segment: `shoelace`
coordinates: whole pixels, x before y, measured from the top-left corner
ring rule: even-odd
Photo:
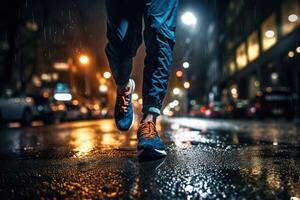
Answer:
[[[126,92],[118,97],[119,98],[120,106],[120,112],[123,113],[127,113],[128,111],[129,104],[130,100],[130,90],[127,92]]]
[[[148,121],[150,122],[146,122],[142,123],[141,124],[139,128],[139,131],[138,131],[140,135],[141,136],[148,139],[153,139],[157,133],[155,124],[156,123]]]

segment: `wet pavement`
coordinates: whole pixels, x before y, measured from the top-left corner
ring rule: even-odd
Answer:
[[[230,120],[208,120],[181,118],[164,119],[160,127],[163,138],[167,145],[168,156],[164,159],[154,161],[140,162],[136,159],[136,135],[137,123],[129,133],[121,134],[116,130],[113,120],[108,119],[95,121],[72,122],[57,125],[23,128],[1,128],[0,153],[0,199],[53,199],[70,198],[83,199],[87,198],[100,199],[291,199],[296,200],[300,198],[300,125],[296,123],[280,121],[266,121],[262,122]]]

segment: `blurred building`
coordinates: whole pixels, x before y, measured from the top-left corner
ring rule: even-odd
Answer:
[[[77,61],[79,56],[89,48],[87,34],[87,30],[84,28],[86,21],[79,7],[74,3],[60,1],[56,0],[52,1],[26,0],[14,0],[1,6],[0,12],[0,91],[8,87],[17,93],[38,94],[48,91],[55,90],[56,85],[62,83],[68,85],[72,93],[83,96],[94,94],[99,94],[98,85],[92,84],[97,82],[95,74],[95,62],[90,62],[89,66],[81,67]],[[91,83],[87,94],[85,84],[86,82]],[[91,58],[96,56],[90,54]]]
[[[250,99],[254,98],[257,92],[267,87],[273,88],[278,87],[287,87],[293,91],[295,98],[300,97],[300,0],[275,0],[271,1],[265,0],[253,0],[249,1],[243,0],[228,0],[226,5],[219,13],[219,36],[218,40],[220,53],[220,63],[219,70],[221,74],[219,78],[215,78],[210,82],[209,89],[211,94],[218,90],[221,100],[226,101],[240,99]],[[213,72],[209,75],[218,73],[219,72]],[[298,112],[300,111],[298,106]]]

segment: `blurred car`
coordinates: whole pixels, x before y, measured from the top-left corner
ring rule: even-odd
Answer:
[[[91,110],[89,110],[87,106],[83,105],[80,106],[80,111],[81,115],[80,118],[83,119],[89,119],[91,116]]]
[[[22,125],[26,126],[31,125],[31,123],[34,117],[37,116],[37,112],[34,105],[34,101],[33,98],[23,95],[12,95],[12,92],[8,92],[0,97],[0,118],[4,121],[17,121],[22,123]]]
[[[204,109],[203,109],[205,117],[212,118],[226,117],[225,116],[225,106],[222,102],[216,101],[211,103]]]
[[[252,117],[266,118],[267,117],[277,118],[282,117],[290,119],[294,118],[293,94],[290,89],[286,88],[274,88],[268,87],[262,92],[258,92],[255,99],[252,101],[249,107],[248,111],[248,115]]]
[[[77,104],[71,103],[67,103],[66,106],[66,112],[64,118],[64,120],[71,121],[83,119],[87,119],[89,116],[89,110],[86,106],[82,105],[75,103]]]
[[[92,103],[85,105],[87,107],[89,115],[89,118],[97,119],[101,117],[101,108],[99,104],[97,103]]]
[[[66,106],[64,102],[57,101],[55,102],[51,102],[50,107],[53,113],[53,117],[56,122],[56,120],[60,121],[63,121],[65,118],[67,111],[67,110]]]
[[[66,113],[64,119],[65,120],[69,120],[67,121],[73,120],[77,120],[81,118],[80,106],[78,105],[70,104],[66,104]]]
[[[34,105],[36,108],[38,114],[37,115],[35,118],[35,119],[42,120],[47,123],[51,123],[54,122],[55,117],[54,112],[51,108],[51,103],[50,99],[42,96],[32,96],[32,97],[34,100]]]
[[[247,118],[248,116],[249,100],[237,100],[233,102],[231,102],[225,105],[225,109],[226,115],[227,117],[238,118]]]
[[[192,106],[189,112],[189,116],[192,117],[204,117],[204,115],[206,108],[204,105],[200,105],[199,104]]]

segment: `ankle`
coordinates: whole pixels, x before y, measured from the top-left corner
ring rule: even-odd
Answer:
[[[157,115],[151,113],[147,113],[149,114],[144,115],[142,121],[142,123],[149,122],[154,122],[155,125],[156,123]]]

